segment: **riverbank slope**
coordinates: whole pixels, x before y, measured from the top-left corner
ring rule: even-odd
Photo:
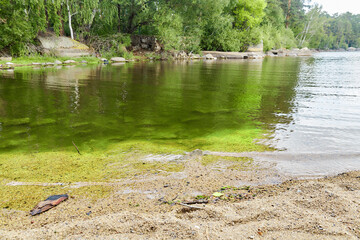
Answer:
[[[2,239],[26,239],[29,235],[34,239],[64,238],[71,239],[85,238],[90,239],[168,239],[172,238],[187,239],[358,239],[360,235],[360,221],[358,217],[360,212],[360,172],[352,172],[319,179],[305,180],[293,180],[279,175],[271,164],[255,163],[247,161],[233,162],[226,159],[208,159],[195,154],[183,161],[184,170],[180,172],[148,173],[109,183],[82,182],[70,186],[74,193],[68,201],[53,209],[36,217],[30,217],[27,211],[20,211],[5,209],[0,210],[0,235]],[[108,194],[99,199],[91,199],[86,190],[80,195],[75,193],[80,187],[100,186],[109,188]],[[192,204],[198,200],[203,204]],[[19,183],[17,187],[27,187]],[[59,187],[65,188],[66,184]]]

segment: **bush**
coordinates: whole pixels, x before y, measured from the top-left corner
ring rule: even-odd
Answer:
[[[107,57],[119,56],[128,59],[133,57],[132,53],[129,53],[126,48],[127,47],[131,45],[131,39],[129,35],[123,34],[113,34],[115,35],[99,36],[95,36],[90,39],[89,43],[92,48],[94,48],[95,51],[99,53],[104,57],[109,58]]]

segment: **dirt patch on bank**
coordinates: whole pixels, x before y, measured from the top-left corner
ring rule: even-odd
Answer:
[[[259,165],[246,161],[230,161],[226,159],[219,159],[210,162],[197,159],[189,159],[184,162],[185,170],[177,173],[151,174],[138,176],[113,182],[111,194],[105,198],[91,201],[85,196],[72,198],[53,209],[36,217],[30,217],[28,212],[3,209],[0,214],[0,239],[7,239],[48,239],[207,239],[360,239],[360,172],[353,172],[315,180],[293,180],[282,177],[270,165]],[[198,204],[185,206],[179,204],[196,199],[207,200],[207,204]]]

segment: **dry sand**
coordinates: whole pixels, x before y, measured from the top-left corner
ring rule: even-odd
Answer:
[[[113,185],[114,191],[108,198],[91,201],[86,199],[72,198],[47,212],[34,217],[29,216],[28,212],[0,209],[0,239],[360,239],[360,172],[352,172],[319,179],[301,180],[293,180],[279,175],[271,165],[244,165],[241,170],[231,169],[224,163],[220,163],[204,166],[197,160],[192,159],[185,162],[185,172],[171,174],[138,176],[134,178],[116,181]],[[194,200],[197,195],[209,195],[209,203],[192,205],[196,208],[181,205],[178,203]],[[241,187],[238,189],[227,189],[222,191],[224,200],[211,195],[225,186]],[[244,186],[251,186],[249,188],[240,189]]]

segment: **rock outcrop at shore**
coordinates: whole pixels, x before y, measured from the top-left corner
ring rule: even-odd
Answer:
[[[215,58],[222,59],[261,59],[265,57],[265,54],[262,52],[229,52],[211,51],[203,51],[203,54],[206,55],[210,54],[211,55]]]
[[[289,56],[287,57],[305,56],[312,56],[314,52],[314,51],[307,48],[297,49],[299,48],[294,48],[292,49],[281,49],[271,50],[267,52],[266,53],[267,56],[274,57],[284,57]]]
[[[38,38],[42,46],[44,54],[45,53],[50,54],[54,54],[55,56],[62,57],[72,57],[89,56],[94,54],[92,50],[87,46],[86,45],[67,37],[50,35],[51,36],[38,36]]]
[[[132,35],[131,38],[131,49],[129,50],[136,51],[149,51],[158,52],[162,50],[163,48],[162,44],[160,44],[160,43],[155,36],[150,36],[136,35]]]

